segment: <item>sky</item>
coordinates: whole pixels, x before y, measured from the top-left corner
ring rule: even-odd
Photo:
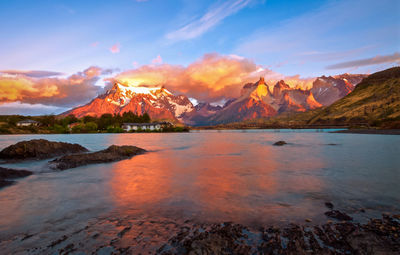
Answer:
[[[346,73],[371,73],[400,64],[400,0],[325,0],[311,1],[255,0],[203,1],[183,0],[121,0],[109,1],[5,0],[0,2],[0,94],[0,114],[42,114],[59,113],[70,108],[86,103],[104,91],[104,87],[116,80],[121,80],[132,86],[153,85],[164,85],[175,93],[182,93],[200,101],[217,102],[236,95],[245,82],[255,82],[259,76],[266,76],[266,80],[283,79],[309,87],[309,81],[318,76]]]

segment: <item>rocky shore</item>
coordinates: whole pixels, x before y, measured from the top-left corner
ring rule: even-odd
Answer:
[[[183,229],[172,238],[156,252],[160,254],[399,254],[400,250],[400,215],[390,216],[384,214],[382,219],[372,219],[366,224],[360,224],[347,221],[339,222],[335,223],[331,222],[320,226],[308,226],[293,224],[283,228],[271,227],[265,228],[261,227],[258,231],[251,230],[243,225],[230,223],[215,224],[206,226],[197,226],[187,229]]]
[[[89,222],[85,225],[72,226],[69,230],[58,233],[53,231],[37,233],[26,233],[1,240],[0,247],[5,253],[52,254],[184,254],[400,254],[400,215],[391,215],[383,214],[381,218],[371,219],[366,223],[362,224],[348,220],[328,220],[326,224],[314,225],[310,223],[298,224],[290,224],[282,227],[272,226],[261,226],[253,228],[231,222],[219,223],[200,223],[195,221],[178,219],[172,220],[167,218],[149,217],[110,216],[102,218],[95,222]]]

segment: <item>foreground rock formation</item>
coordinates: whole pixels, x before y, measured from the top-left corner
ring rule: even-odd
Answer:
[[[106,216],[86,224],[72,226],[67,230],[55,233],[53,229],[43,232],[22,233],[19,235],[0,240],[0,249],[6,254],[20,253],[25,254],[400,254],[400,215],[385,215],[378,219],[372,219],[364,224],[347,221],[328,222],[322,225],[302,224],[290,224],[282,227],[272,226],[260,226],[256,229],[233,223],[200,223],[188,220],[180,219],[173,220],[165,217],[152,217],[120,216]]]
[[[7,160],[5,161],[20,160],[43,159],[50,158],[62,155],[76,153],[87,152],[88,150],[82,146],[78,144],[74,144],[61,142],[55,142],[42,139],[35,139],[28,141],[22,141],[15,144],[7,147],[0,152],[0,159]]]
[[[339,223],[329,223],[318,226],[304,226],[293,224],[283,228],[274,227],[262,228],[258,231],[252,231],[246,227],[238,224],[226,223],[207,226],[199,226],[188,229],[184,229],[171,238],[166,245],[162,246],[157,252],[161,254],[399,254],[400,250],[400,215],[396,215],[392,217],[388,215],[383,215],[383,219],[372,219],[366,224],[361,224],[343,221]]]
[[[92,153],[84,153],[71,155],[67,155],[60,158],[54,160],[50,162],[51,168],[61,170],[67,169],[90,164],[103,163],[112,162],[130,158],[135,155],[140,154],[147,151],[143,149],[135,146],[119,146],[113,145],[107,148],[107,149]]]
[[[15,182],[13,179],[24,177],[31,175],[32,173],[31,171],[23,170],[19,170],[11,169],[0,167],[0,188],[6,186],[13,184]]]

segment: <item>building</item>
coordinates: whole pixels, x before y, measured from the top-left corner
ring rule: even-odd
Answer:
[[[20,127],[33,126],[39,126],[40,123],[36,121],[28,119],[27,120],[23,120],[16,123],[16,125]]]
[[[148,130],[152,131],[157,130],[161,130],[165,127],[171,126],[173,125],[169,122],[157,122],[153,123],[123,123],[122,128],[123,129],[128,132],[134,130],[134,131],[141,130]]]

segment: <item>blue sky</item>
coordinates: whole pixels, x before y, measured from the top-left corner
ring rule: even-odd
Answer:
[[[134,69],[144,65],[165,63],[186,66],[210,53],[239,56],[278,73],[289,76],[311,77],[344,73],[370,73],[400,64],[400,0],[349,0],[335,1],[325,0],[313,1],[249,0],[215,1],[171,0],[61,1],[52,0],[42,1],[6,0],[0,2],[0,58],[0,70],[42,70],[59,72],[69,75],[82,71],[91,66],[96,66],[106,69],[111,69],[116,73]]]

